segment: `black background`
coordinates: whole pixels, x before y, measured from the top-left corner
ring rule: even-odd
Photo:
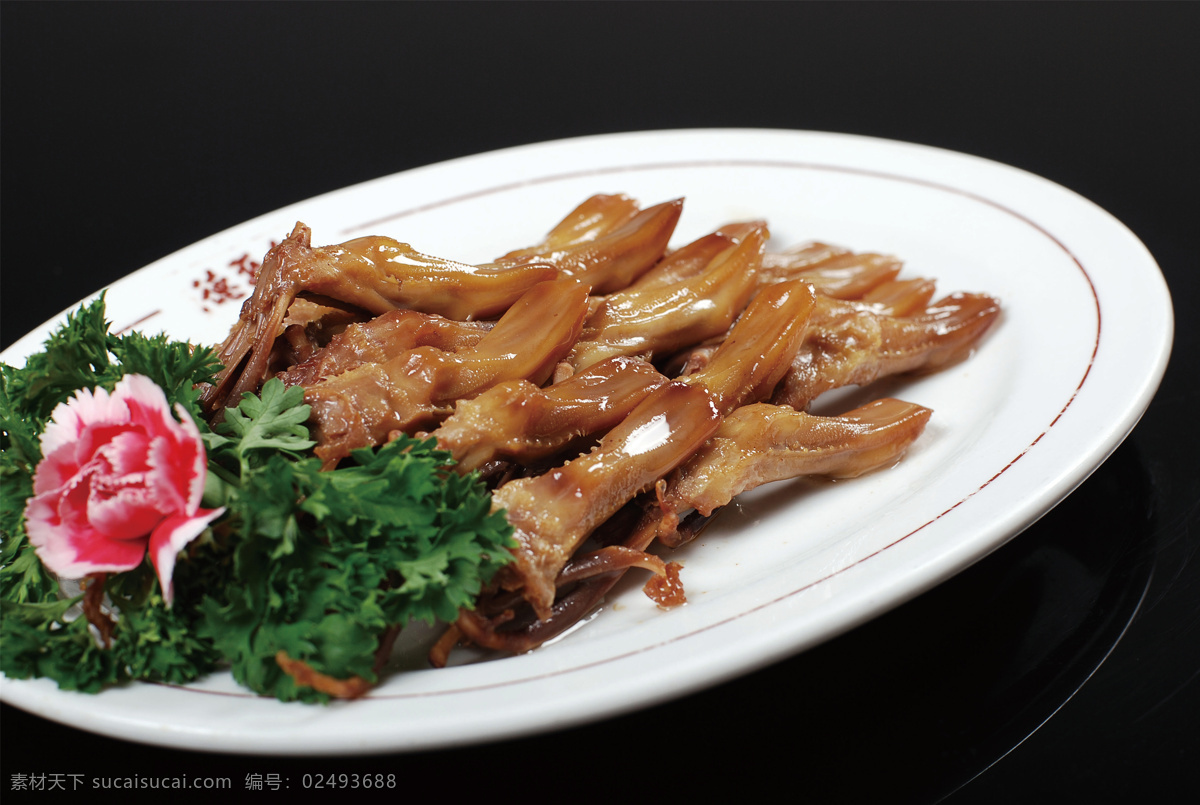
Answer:
[[[1172,290],[1177,318],[1173,360],[1156,400],[1128,441],[1065,503],[988,559],[910,604],[803,655],[686,699],[565,732],[440,752],[370,758],[286,759],[184,753],[104,739],[3,707],[3,791],[16,773],[231,775],[238,791],[247,772],[298,778],[304,772],[395,772],[404,788],[386,796],[426,801],[771,799],[866,802],[1191,802],[1200,800],[1200,562],[1200,466],[1197,461],[1197,183],[1200,12],[1195,4],[646,3],[94,4],[4,2],[2,13],[2,345],[100,287],[194,241],[277,207],[356,182],[457,156],[561,137],[632,130],[729,126],[829,130],[907,140],[996,159],[1042,175],[1090,198],[1125,222],[1155,254]]]

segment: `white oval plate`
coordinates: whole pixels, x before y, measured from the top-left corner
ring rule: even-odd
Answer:
[[[475,263],[537,241],[568,210],[593,192],[625,192],[648,204],[684,195],[685,209],[673,243],[679,245],[728,221],[767,218],[776,249],[810,239],[900,256],[907,276],[936,278],[940,292],[985,291],[1002,299],[1003,316],[971,359],[933,376],[889,382],[870,396],[898,396],[935,409],[924,436],[897,467],[838,484],[779,483],[746,494],[693,543],[677,552],[690,603],[674,611],[660,611],[642,594],[633,573],[590,621],[555,643],[523,656],[501,658],[459,653],[456,665],[439,671],[420,667],[428,635],[411,635],[394,662],[406,668],[362,700],[317,707],[256,698],[221,673],[184,687],[135,684],[92,695],[59,691],[50,680],[0,680],[0,697],[15,705],[84,730],[166,746],[248,753],[341,754],[424,749],[557,729],[682,695],[810,647],[916,596],[997,548],[1062,500],[1114,450],[1143,414],[1166,368],[1173,328],[1170,296],[1152,256],[1123,225],[1093,204],[1058,185],[1006,165],[928,147],[838,134],[751,130],[696,130],[605,135],[514,148],[412,170],[322,196],[249,221],[152,264],[109,287],[108,312],[115,328],[137,327],[199,342],[220,342],[235,318],[252,264],[299,219],[312,226],[316,243],[331,243],[366,234],[388,234],[429,253]],[[12,364],[38,348],[58,319],[31,333],[3,355]],[[820,403],[827,413],[852,405],[846,393]]]

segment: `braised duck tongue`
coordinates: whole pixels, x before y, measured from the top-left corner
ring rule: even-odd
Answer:
[[[587,288],[569,279],[539,284],[525,294],[475,346],[453,354],[431,347],[419,347],[382,363],[366,364],[306,388],[305,399],[312,407],[311,421],[315,426],[316,454],[330,467],[357,448],[382,443],[395,433],[412,433],[429,427],[448,414],[455,400],[472,397],[505,380],[526,379],[537,385],[545,381],[577,337],[587,305]]]

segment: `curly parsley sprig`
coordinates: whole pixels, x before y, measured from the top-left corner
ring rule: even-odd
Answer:
[[[296,682],[276,661],[280,651],[331,678],[377,681],[376,654],[388,629],[417,620],[453,619],[461,607],[470,607],[483,585],[510,557],[511,528],[501,513],[491,513],[490,497],[476,477],[461,477],[448,470],[450,454],[436,449],[435,442],[402,437],[380,448],[354,451],[351,465],[323,472],[303,423],[309,416],[302,389],[273,380],[265,384],[260,398],[248,394],[210,439],[212,459],[228,470],[237,461],[238,482],[221,490],[210,504],[227,506],[231,512],[233,581],[220,596],[208,596],[201,604],[200,634],[212,640],[231,665],[235,679],[251,689],[283,699],[320,699],[326,696]]]
[[[126,374],[144,374],[164,389],[170,403],[181,403],[202,430],[207,428],[200,416],[194,385],[211,380],[218,366],[212,352],[159,336],[110,334],[103,296],[77,310],[47,339],[42,352],[31,355],[21,369],[0,363],[0,567],[0,670],[12,678],[43,676],[55,679],[62,688],[94,692],[112,683],[138,678],[176,682],[188,681],[212,669],[218,659],[212,646],[189,637],[197,617],[193,608],[162,606],[161,592],[148,565],[109,577],[106,588],[122,616],[113,632],[111,646],[101,646],[89,632],[87,620],[76,616],[82,595],[65,595],[55,577],[41,564],[25,531],[24,508],[33,491],[33,475],[42,457],[39,440],[55,408],[82,389],[111,391]],[[184,562],[175,580],[178,589],[195,589],[196,567]]]
[[[239,682],[258,692],[287,700],[325,700],[327,695],[297,681],[280,664],[281,653],[324,677],[375,682],[388,635],[413,620],[453,619],[510,558],[511,528],[476,476],[460,476],[449,470],[450,456],[428,441],[403,437],[380,448],[355,451],[347,465],[323,473],[304,423],[310,414],[300,388],[285,389],[276,379],[225,412],[224,422],[213,431],[201,418],[194,385],[209,380],[217,367],[210,352],[159,337],[109,335],[102,298],[74,313],[22,370],[0,365],[0,474],[5,486],[5,503],[0,515],[0,593],[4,609],[0,670],[12,677],[49,676],[65,688],[93,691],[130,678],[186,682],[226,662]],[[25,537],[22,510],[40,454],[38,438],[55,406],[80,388],[111,387],[126,373],[147,374],[195,418],[209,457],[204,505],[228,509],[209,537],[190,544],[176,565],[174,606],[167,607],[149,564],[107,578],[105,590],[118,618],[109,648],[97,645],[84,619],[71,616],[81,597],[62,597],[56,580],[42,568]]]

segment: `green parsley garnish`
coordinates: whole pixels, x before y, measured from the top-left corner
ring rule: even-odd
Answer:
[[[72,314],[22,370],[0,364],[0,538],[0,670],[12,678],[48,676],[64,688],[91,691],[132,679],[185,682],[227,664],[238,681],[257,692],[287,700],[323,701],[329,696],[295,681],[276,661],[281,652],[329,678],[378,682],[379,656],[394,631],[412,621],[453,620],[510,557],[511,528],[476,475],[460,476],[449,469],[450,456],[431,441],[401,438],[382,447],[355,451],[346,465],[325,473],[311,452],[303,390],[270,380],[258,396],[247,394],[214,431],[202,418],[194,385],[211,380],[217,366],[210,351],[159,337],[109,335],[102,298]],[[68,596],[35,556],[24,532],[23,511],[40,455],[38,440],[55,406],[82,388],[111,388],[127,373],[146,374],[195,419],[209,456],[204,508],[227,508],[208,535],[191,543],[179,558],[174,575],[175,601],[167,608],[150,562],[106,578],[105,593],[117,618],[110,647],[99,644],[77,612],[82,595]]]

